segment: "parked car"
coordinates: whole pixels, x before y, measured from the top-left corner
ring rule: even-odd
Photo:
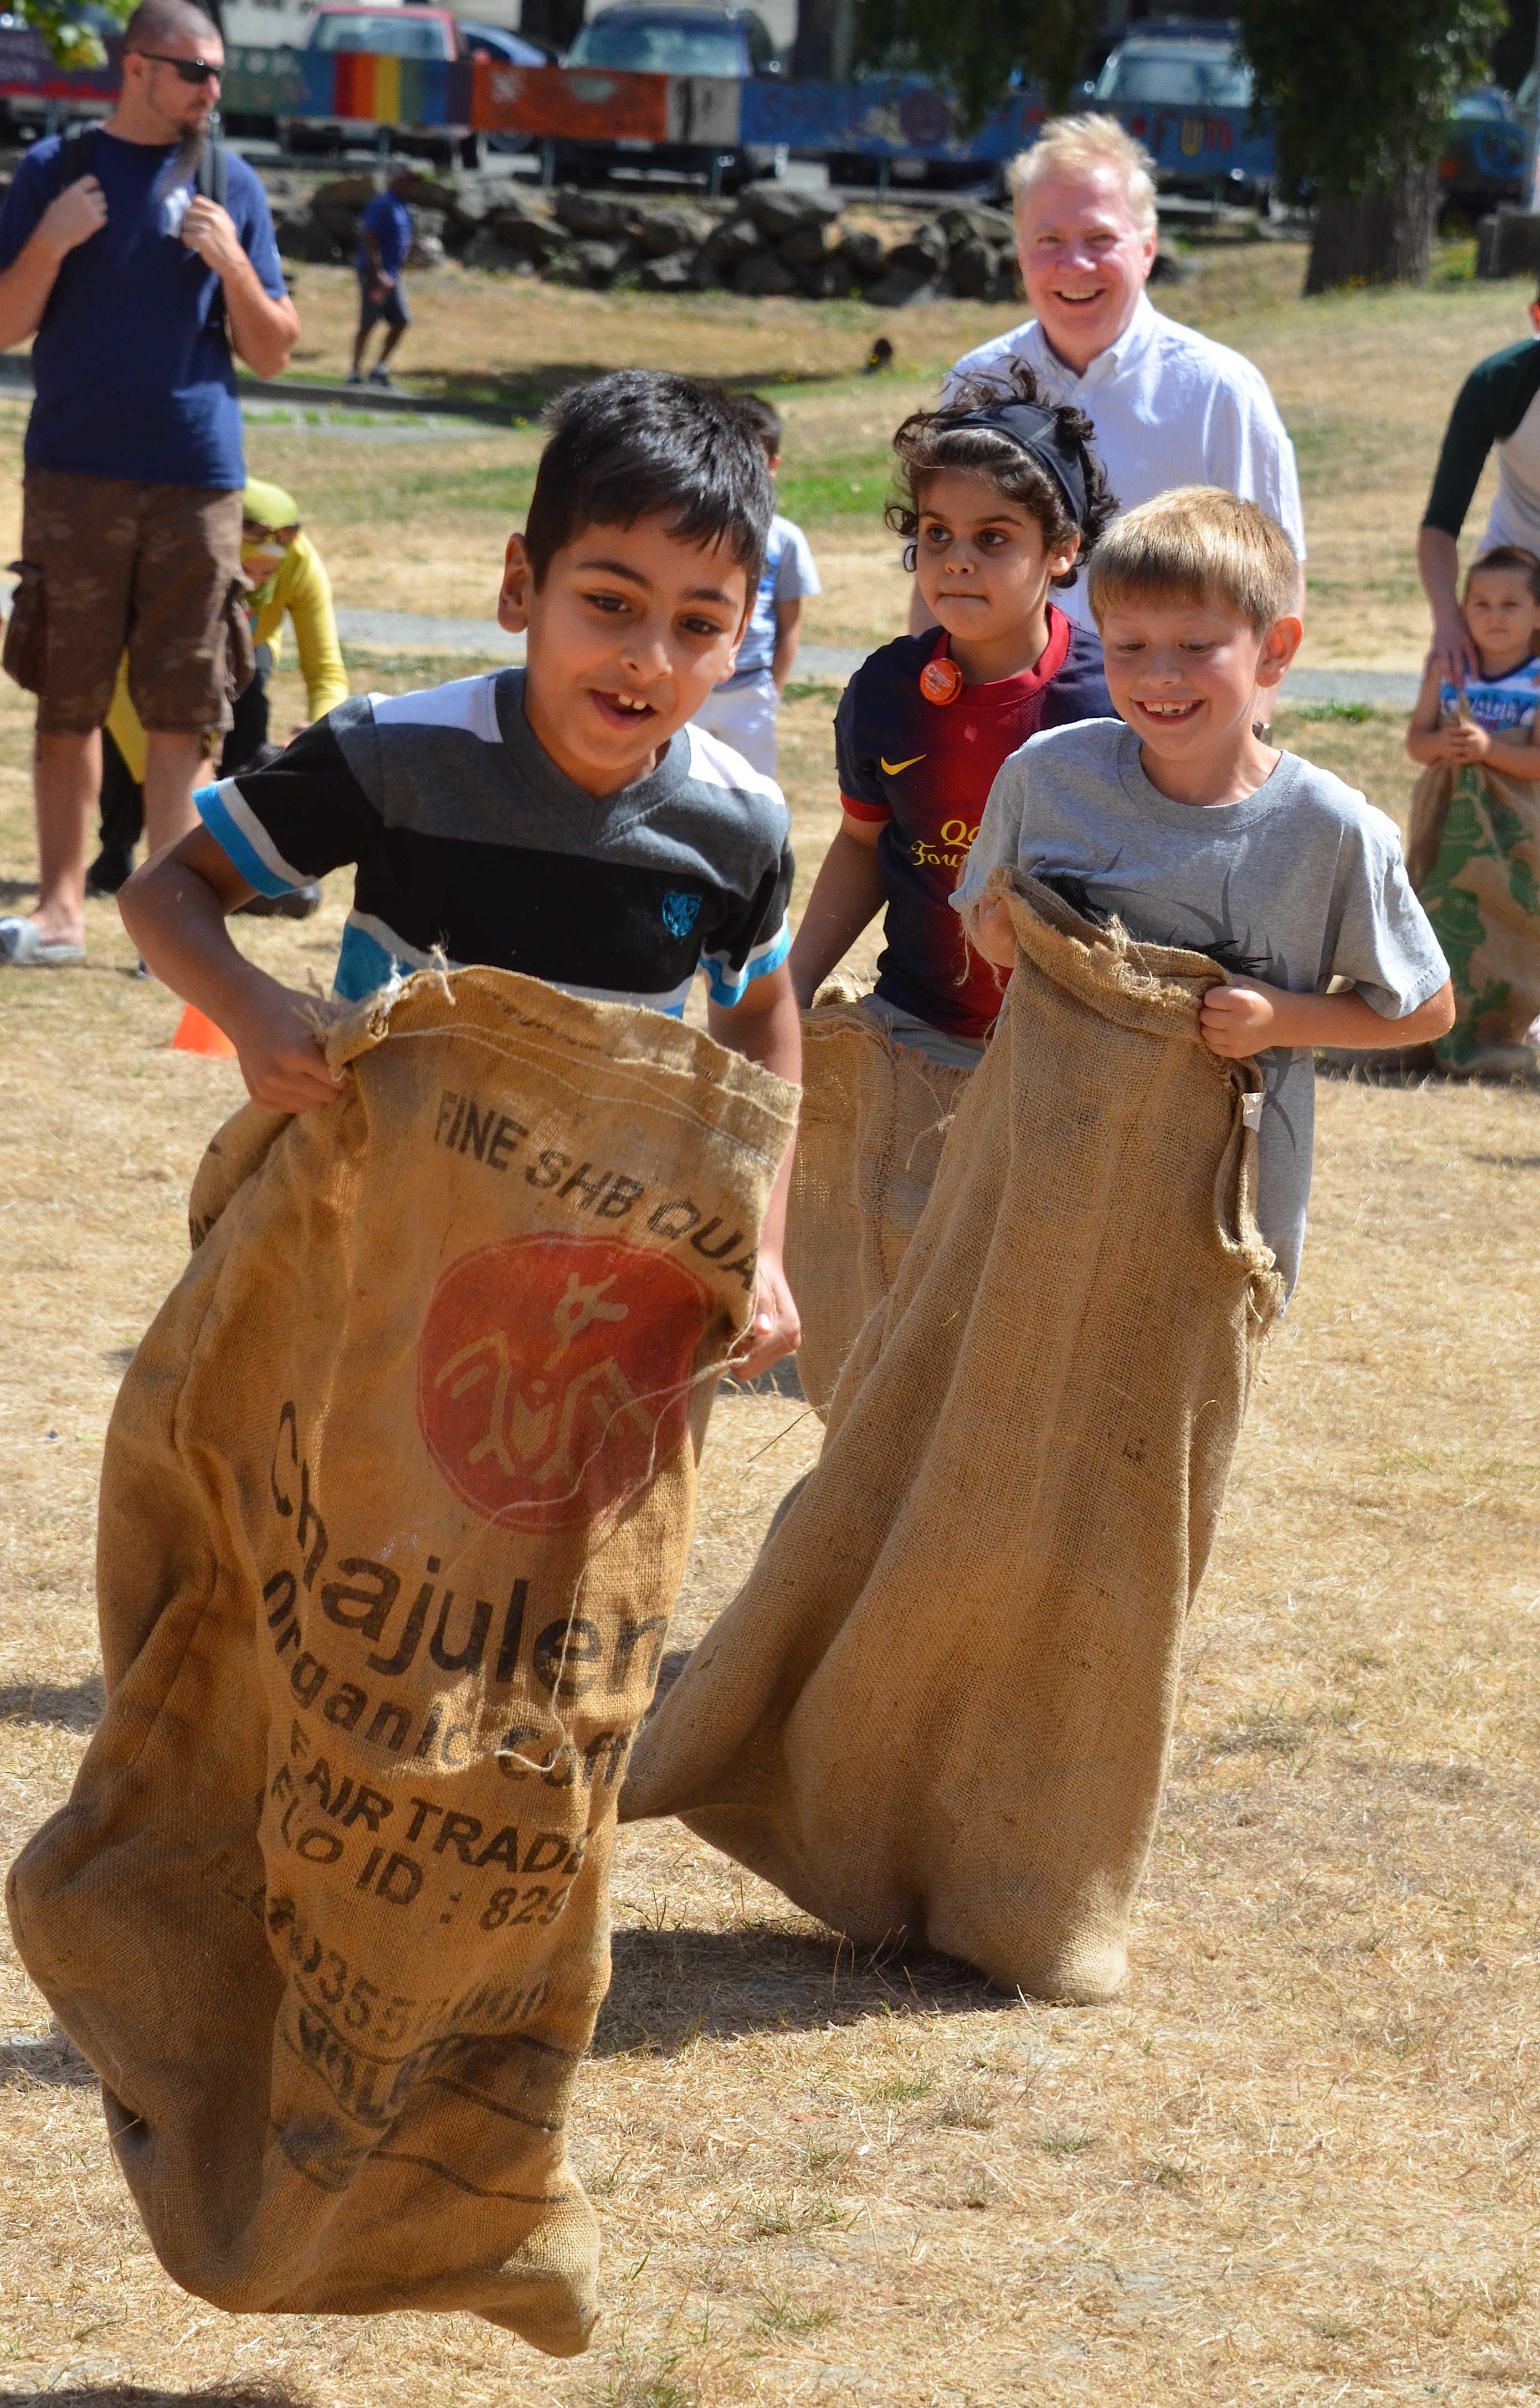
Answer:
[[[1253,80],[1250,68],[1238,48],[1238,27],[1221,21],[1145,20],[1133,26],[1109,55],[1095,80],[1085,88],[1087,107],[1112,115],[1152,152],[1161,191],[1265,206],[1272,185],[1274,166],[1272,136],[1252,123]]]
[[[1517,202],[1522,198],[1528,128],[1518,104],[1501,87],[1483,86],[1459,98],[1446,123],[1445,148],[1437,165],[1441,207],[1459,209],[1474,217],[1490,213],[1500,202]]]
[[[422,63],[468,63],[473,54],[464,28],[450,8],[412,5],[356,6],[354,0],[327,0],[312,16],[301,61],[324,53],[390,57]],[[373,117],[279,119],[278,136],[285,150],[338,150],[351,144],[373,146],[378,123]],[[479,165],[484,152],[485,141],[466,124],[393,129],[389,147],[408,153]],[[468,79],[464,91],[468,108]]]
[[[564,63],[569,67],[740,81],[782,74],[783,64],[768,27],[754,10],[741,7],[619,5],[604,10],[583,26]],[[626,167],[707,179],[715,189],[733,191],[755,177],[784,172],[785,153],[767,148],[622,138],[604,142],[562,140],[554,145],[554,169],[558,181],[589,182]]]
[[[522,35],[504,29],[461,20],[459,31],[468,52],[473,58],[488,58],[504,64],[541,67],[553,64],[553,53]]]

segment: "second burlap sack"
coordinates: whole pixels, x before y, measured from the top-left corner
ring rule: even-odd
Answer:
[[[338,1104],[294,1122],[249,1109],[211,1146],[192,1200],[195,1254],[124,1378],[104,1456],[97,1584],[108,1703],[68,1803],[28,1844],[11,1876],[12,1926],[30,1972],[101,2076],[115,2146],[161,2261],[184,2286],[230,2310],[472,2309],[555,2354],[582,2349],[596,2312],[596,2220],[565,2156],[567,2103],[609,1977],[607,1885],[617,1788],[632,1732],[649,1700],[691,1529],[697,1463],[718,1374],[752,1308],[758,1218],[791,1127],[796,1091],[682,1025],[488,970],[419,977],[334,1028],[327,1055],[352,1071]]]
[[[953,1115],[971,1073],[934,1063],[919,1051],[894,1040],[875,1015],[843,1001],[822,1003],[802,1016],[803,1095],[787,1217],[785,1264],[803,1327],[797,1366],[806,1399],[826,1414],[846,1358],[871,1309],[888,1293],[928,1199]]]
[[[670,1813],[862,1946],[906,1940],[965,1958],[1008,1987],[1069,2000],[1105,1998],[1124,1978],[1127,1924],[1154,1829],[1172,1727],[1183,1623],[1205,1565],[1259,1347],[1282,1295],[1252,1211],[1259,1073],[1210,1055],[1199,1039],[1198,998],[1220,974],[1201,955],[1140,946],[1081,921],[1043,886],[1018,880],[1011,888],[1019,953],[1004,1014],[955,1120],[930,1200],[887,1301],[868,1321],[836,1393],[820,1463],[784,1507],[742,1591],[708,1634],[639,1742],[621,1804],[623,1820]]]
[[[1430,1049],[1432,1058],[1448,1070],[1513,1068],[1534,1063],[1523,1039],[1540,1014],[1540,790],[1479,765],[1436,763],[1425,769],[1414,792],[1406,849],[1407,871],[1450,967],[1456,1007],[1455,1025]]]

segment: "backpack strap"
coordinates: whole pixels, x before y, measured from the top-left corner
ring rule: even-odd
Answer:
[[[59,155],[61,191],[93,172],[95,125],[91,122],[78,122],[67,127],[62,138]]]
[[[226,206],[228,188],[228,155],[223,140],[217,135],[209,134],[200,150],[195,178],[195,191],[198,196],[210,199],[223,208]]]

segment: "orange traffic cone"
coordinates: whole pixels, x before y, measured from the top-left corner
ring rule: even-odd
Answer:
[[[188,1003],[171,1044],[171,1049],[216,1058],[235,1058],[237,1049],[221,1028],[194,1007]]]

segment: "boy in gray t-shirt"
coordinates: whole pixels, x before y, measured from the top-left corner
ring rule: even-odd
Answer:
[[[1089,600],[1104,641],[1107,683],[1120,719],[1083,723],[1034,737],[1001,766],[954,900],[977,948],[1003,968],[1015,963],[1015,943],[1005,905],[982,901],[990,871],[1008,865],[1047,882],[1089,917],[1115,914],[1136,939],[1206,952],[1231,978],[1204,997],[1201,1033],[1222,1058],[1260,1056],[1266,1095],[1259,1139],[1259,1223],[1289,1290],[1298,1277],[1311,1174],[1314,1111],[1313,1049],[1406,1048],[1443,1035],[1454,1017],[1447,966],[1405,876],[1395,825],[1330,773],[1264,743],[1255,716],[1258,688],[1276,688],[1301,640],[1297,562],[1284,532],[1253,505],[1212,488],[1173,490],[1128,514],[1102,540],[1091,566]],[[1333,978],[1348,981],[1351,991],[1326,993]]]

